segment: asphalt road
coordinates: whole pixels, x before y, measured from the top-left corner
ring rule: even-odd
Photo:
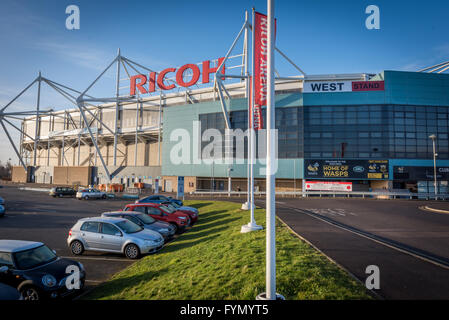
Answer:
[[[56,251],[59,256],[69,258],[81,262],[86,270],[86,290],[95,285],[107,279],[112,275],[134,262],[118,254],[85,252],[82,256],[72,256],[66,242],[69,230],[75,224],[78,219],[88,217],[97,216],[106,211],[119,210],[132,200],[78,200],[74,198],[51,198],[47,193],[32,191],[22,191],[12,186],[5,186],[0,189],[0,195],[6,200],[6,216],[0,219],[0,239],[11,239],[35,241],[41,241]]]
[[[364,283],[368,275],[365,272],[368,265],[377,265],[380,270],[380,290],[373,290],[386,299],[449,299],[449,214],[440,214],[423,211],[418,207],[426,205],[432,207],[433,201],[385,200],[316,198],[302,199],[280,199],[276,201],[277,215],[297,233],[345,268]],[[449,208],[449,203],[438,202],[438,208]],[[256,205],[264,206],[264,200],[257,200]]]

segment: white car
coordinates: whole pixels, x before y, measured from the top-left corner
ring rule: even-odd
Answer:
[[[82,199],[86,200],[91,199],[105,199],[107,198],[107,194],[105,192],[95,189],[80,189],[76,194],[76,198],[80,200]]]

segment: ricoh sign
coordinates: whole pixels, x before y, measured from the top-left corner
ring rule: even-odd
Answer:
[[[138,90],[140,94],[145,94],[154,92],[158,89],[163,90],[173,90],[176,86],[189,87],[197,84],[201,76],[201,82],[204,84],[210,82],[210,78],[217,70],[220,65],[224,60],[224,58],[219,58],[218,63],[216,67],[211,67],[211,61],[209,60],[201,62],[202,71],[197,64],[186,64],[177,69],[178,68],[167,68],[159,72],[151,72],[147,75],[141,74],[130,77],[130,94],[131,96],[135,95],[137,90]],[[187,73],[191,75],[190,80],[185,80],[185,74]],[[174,73],[176,81],[166,81],[168,78],[173,77]],[[225,68],[223,65],[222,73],[224,74]]]
[[[303,88],[303,93],[326,93],[349,92],[372,91],[385,91],[385,86],[384,81],[309,81],[305,80]]]

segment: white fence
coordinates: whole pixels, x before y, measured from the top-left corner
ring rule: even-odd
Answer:
[[[385,191],[373,192],[345,192],[323,191],[308,191],[304,192],[300,191],[278,191],[275,196],[282,197],[331,197],[335,198],[339,197],[354,198],[363,198],[386,199],[409,199],[432,200],[449,200],[449,194],[422,193],[400,192],[389,192]],[[247,191],[230,191],[232,192],[224,191],[199,190],[190,193],[193,195],[202,196],[234,197],[247,197]],[[253,193],[257,197],[265,196],[265,192],[258,191]]]

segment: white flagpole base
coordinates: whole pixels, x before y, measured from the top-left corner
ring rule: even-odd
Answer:
[[[241,229],[241,233],[246,233],[254,231],[262,230],[263,228],[262,226],[255,224],[249,223],[247,224],[242,226]]]
[[[244,210],[250,210],[250,204],[249,206],[248,202],[244,202],[246,203],[243,203],[241,209]],[[254,210],[256,208],[253,202],[253,206]]]
[[[266,293],[264,292],[262,293],[258,295],[257,294],[256,300],[270,300],[266,297]],[[276,293],[276,300],[285,300],[285,297],[280,294]]]

